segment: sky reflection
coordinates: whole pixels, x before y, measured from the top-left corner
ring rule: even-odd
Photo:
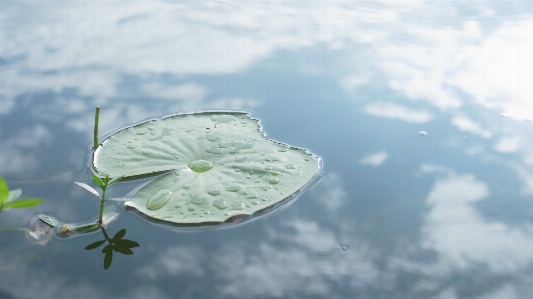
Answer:
[[[71,183],[75,180],[87,182],[86,159],[92,135],[94,105],[102,106],[100,129],[103,134],[132,123],[172,113],[191,112],[207,109],[244,109],[260,119],[268,137],[308,149],[323,158],[325,175],[287,207],[258,219],[218,230],[177,232],[150,225],[129,213],[122,213],[115,228],[129,227],[128,234],[136,234],[141,247],[130,260],[115,260],[111,272],[102,273],[100,257],[83,251],[81,243],[66,254],[49,255],[50,247],[37,252],[48,257],[36,266],[20,267],[0,281],[0,298],[62,297],[94,298],[114,294],[116,298],[218,297],[223,298],[392,298],[526,298],[532,291],[533,237],[531,195],[533,191],[533,125],[532,97],[533,8],[529,1],[444,2],[412,1],[283,1],[260,1],[237,3],[205,1],[179,2],[142,0],[138,1],[1,1],[0,8],[0,173],[12,186],[24,188],[24,196],[41,196],[48,200],[39,210],[52,211],[61,219],[84,222],[95,215],[86,213],[97,205]],[[36,251],[12,234],[0,247],[2,264],[22,250]],[[37,209],[1,213],[1,225],[22,225]],[[130,183],[112,192],[122,197],[134,187]],[[124,273],[126,279],[115,282],[109,273]],[[20,282],[19,277],[30,279],[31,284]],[[57,246],[71,242],[52,240]]]

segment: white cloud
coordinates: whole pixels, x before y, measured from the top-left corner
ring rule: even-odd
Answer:
[[[488,138],[492,137],[492,133],[488,130],[484,129],[480,125],[469,118],[464,116],[456,116],[451,120],[451,124],[457,127],[462,131],[466,132],[480,136],[484,138]]]
[[[156,280],[160,277],[183,275],[192,275],[200,277],[204,275],[202,260],[205,258],[201,249],[190,246],[181,246],[177,247],[168,247],[165,252],[159,253],[157,258],[148,265],[140,267],[137,271],[138,275],[147,279]]]
[[[496,30],[478,46],[464,47],[463,53],[465,62],[467,61],[466,67],[453,78],[453,83],[474,95],[477,102],[486,107],[500,109],[504,114],[517,119],[533,119],[533,91],[530,80],[533,75],[533,60],[530,55],[533,50],[533,41],[531,33],[533,29],[533,21],[528,19],[514,22],[508,22]]]
[[[302,296],[331,297],[335,292],[330,281],[337,281],[343,277],[352,277],[349,287],[359,287],[371,284],[377,279],[378,273],[370,258],[372,254],[367,247],[361,244],[355,244],[345,251],[339,250],[333,232],[314,222],[295,219],[295,221],[289,221],[279,230],[271,231],[268,242],[262,242],[253,250],[254,254],[247,256],[246,262],[235,265],[234,261],[243,261],[241,253],[238,249],[242,244],[229,245],[221,254],[217,254],[220,258],[213,263],[217,269],[229,269],[231,265],[235,271],[218,271],[217,275],[222,286],[220,292],[229,297],[238,297],[245,293],[247,298],[262,297],[291,297],[291,294]],[[272,245],[277,239],[288,245],[283,251]],[[330,258],[319,258],[326,255]]]
[[[388,159],[389,155],[386,151],[381,151],[379,152],[374,154],[368,155],[360,159],[359,163],[362,165],[367,165],[376,167],[381,165]]]
[[[342,176],[338,174],[334,173],[330,173],[322,179],[316,184],[313,187],[312,196],[318,199],[320,203],[324,205],[328,210],[333,211],[337,210],[345,203],[348,198],[348,194],[343,186],[342,181]]]
[[[190,82],[184,84],[173,86],[152,83],[143,85],[142,89],[148,94],[155,97],[160,97],[171,100],[181,100],[195,102],[201,102],[208,93],[208,89],[196,83]]]
[[[365,113],[375,116],[387,118],[396,119],[411,123],[424,123],[429,121],[433,119],[433,115],[427,111],[421,110],[416,110],[405,107],[394,103],[384,102],[374,102],[366,105],[364,109]]]
[[[486,264],[494,273],[511,273],[528,267],[533,261],[533,226],[526,223],[519,227],[511,227],[506,223],[486,220],[475,208],[472,204],[483,199],[490,194],[485,183],[477,181],[473,175],[451,175],[444,179],[438,180],[428,195],[426,201],[429,208],[422,230],[423,234],[422,247],[436,250],[440,256],[441,263],[449,267],[461,269],[465,268],[476,263]]]
[[[520,146],[522,142],[519,138],[515,137],[509,137],[505,136],[500,138],[494,147],[495,150],[499,152],[506,153],[510,153],[517,152],[520,148]]]

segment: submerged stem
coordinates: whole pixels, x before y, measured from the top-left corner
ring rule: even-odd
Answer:
[[[99,118],[100,108],[99,106],[96,106],[95,115],[94,132],[94,142],[93,149],[95,149],[97,148],[99,144],[98,131]]]

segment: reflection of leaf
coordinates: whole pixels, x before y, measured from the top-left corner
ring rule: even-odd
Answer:
[[[113,249],[116,250],[116,251],[126,255],[130,255],[133,254],[133,251],[130,249],[129,248],[115,245],[114,247],[113,245]]]
[[[105,253],[104,260],[104,269],[106,269],[106,270],[111,266],[112,260],[112,255],[113,251],[111,245],[106,245],[102,251],[102,253]]]
[[[131,248],[140,247],[140,245],[136,242],[131,240],[123,239],[126,233],[126,229],[122,229],[117,232],[111,239],[104,228],[102,226],[101,229],[105,239],[98,241],[92,243],[85,247],[86,250],[91,250],[97,248],[102,245],[107,241],[109,244],[102,249],[102,253],[105,253],[104,260],[104,268],[107,269],[111,266],[112,261],[112,257],[113,251],[121,253],[125,255],[133,255]]]
[[[126,229],[122,229],[116,233],[112,239],[114,240],[118,240],[122,239],[125,235],[126,233]]]
[[[276,204],[304,187],[318,172],[318,158],[301,149],[286,146],[264,138],[257,121],[244,112],[207,112],[203,113],[178,115],[158,120],[149,121],[121,130],[104,140],[93,156],[93,165],[97,171],[115,177],[123,175],[129,177],[156,173],[172,170],[149,183],[138,191],[126,204],[151,217],[177,223],[222,222],[235,215],[248,215]]]
[[[97,241],[93,243],[92,243],[84,248],[86,250],[91,250],[97,248],[103,244],[104,244],[106,240],[105,239],[103,240]]]
[[[10,202],[15,200],[19,198],[21,196],[22,192],[22,190],[20,189],[17,189],[9,191],[8,197],[6,201],[6,202]]]
[[[119,246],[127,248],[131,248],[140,247],[140,246],[137,242],[130,240],[126,239],[123,239],[119,240],[114,240],[115,244],[116,244]]]

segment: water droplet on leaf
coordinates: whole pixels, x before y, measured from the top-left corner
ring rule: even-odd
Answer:
[[[213,168],[212,162],[211,161],[201,160],[195,160],[197,161],[190,162],[188,165],[189,168],[194,171],[198,173],[207,171]]]
[[[166,190],[160,190],[147,201],[146,205],[147,209],[152,210],[157,210],[163,207],[170,199],[172,195],[172,191]]]

